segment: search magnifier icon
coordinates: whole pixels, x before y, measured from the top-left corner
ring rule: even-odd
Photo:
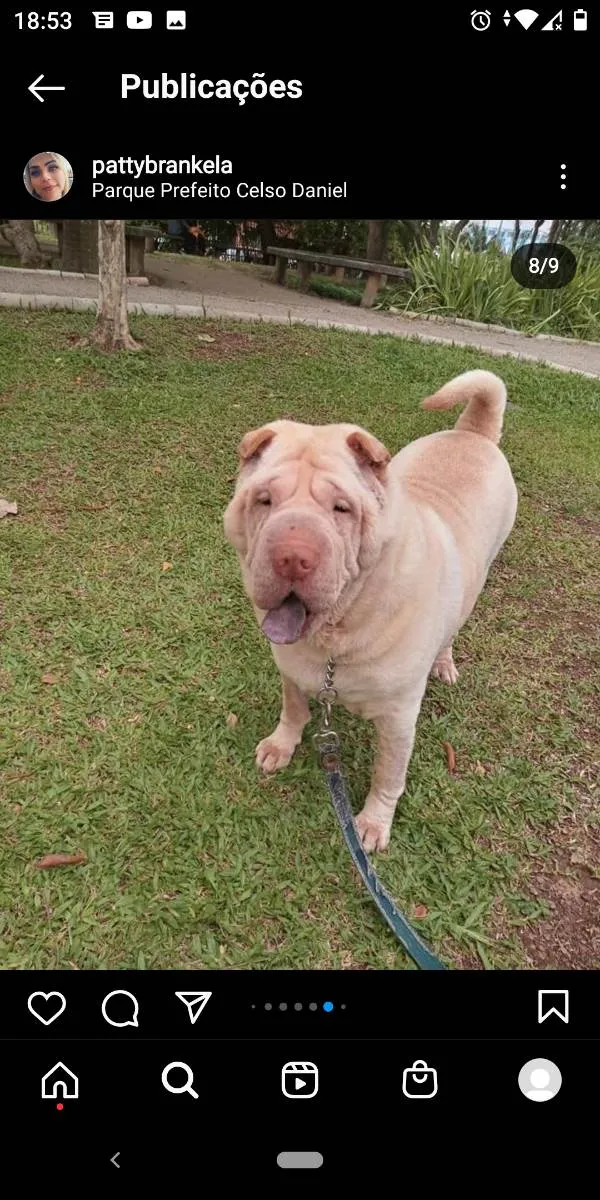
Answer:
[[[181,1062],[171,1062],[162,1070],[162,1084],[165,1089],[174,1094],[181,1094],[187,1092],[194,1098],[198,1100],[199,1096],[193,1087],[194,1076],[192,1071],[188,1064]],[[169,1075],[172,1070],[182,1070],[186,1076],[186,1082],[180,1086],[175,1086],[169,1082]]]

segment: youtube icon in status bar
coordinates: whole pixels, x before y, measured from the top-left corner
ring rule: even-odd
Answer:
[[[136,30],[149,29],[152,27],[152,12],[147,10],[132,10],[127,12],[127,28]]]

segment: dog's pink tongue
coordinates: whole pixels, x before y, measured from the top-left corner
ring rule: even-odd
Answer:
[[[291,593],[280,606],[269,611],[263,621],[261,628],[270,641],[276,644],[283,644],[294,643],[299,639],[306,617],[306,608],[300,599]]]

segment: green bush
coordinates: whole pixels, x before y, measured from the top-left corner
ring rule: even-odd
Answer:
[[[436,251],[426,244],[408,258],[414,275],[414,288],[388,288],[379,299],[377,307],[388,309],[392,307],[442,316],[451,316],[503,325],[533,334],[541,332],[593,340],[600,339],[600,263],[592,250],[582,252],[578,258],[578,269],[572,282],[561,289],[526,289],[517,284],[510,271],[510,256],[494,245],[484,251],[474,251],[460,240],[456,245],[447,235],[442,235]]]
[[[354,285],[350,280],[346,283],[335,281],[329,277],[320,275],[314,275],[311,280],[311,291],[322,296],[343,301],[352,305],[360,305],[364,285],[364,281],[357,281]]]
[[[351,305],[360,306],[364,284],[363,280],[340,282],[329,276],[316,273],[311,276],[310,283],[310,291],[318,295],[333,299],[342,301]],[[286,278],[286,286],[298,290],[300,286],[300,277],[298,273],[293,271],[288,271]],[[272,279],[271,272],[268,277]]]

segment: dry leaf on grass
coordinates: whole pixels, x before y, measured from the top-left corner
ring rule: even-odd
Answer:
[[[87,862],[87,855],[80,851],[75,854],[59,853],[46,855],[35,862],[36,869],[50,869],[55,867],[80,865]]]
[[[414,913],[414,918],[423,918],[427,916],[429,911],[426,905],[421,904],[415,906]]]
[[[456,766],[456,757],[454,749],[449,742],[443,742],[442,744],[446,752],[448,769],[450,773],[455,772]]]
[[[50,673],[42,675],[42,682],[45,684],[55,684],[59,682],[59,677]]]
[[[201,342],[211,343],[215,342],[215,338],[209,335],[204,334],[200,334],[196,336],[198,336],[198,340],[203,341]]]
[[[172,570],[173,566],[173,563],[166,561],[162,563],[162,571],[165,572]]]
[[[226,719],[226,723],[228,727],[232,728],[236,726],[239,720],[238,716],[234,713],[230,712]]]
[[[0,496],[0,519],[8,515],[17,515],[18,509],[16,502],[11,502]]]

